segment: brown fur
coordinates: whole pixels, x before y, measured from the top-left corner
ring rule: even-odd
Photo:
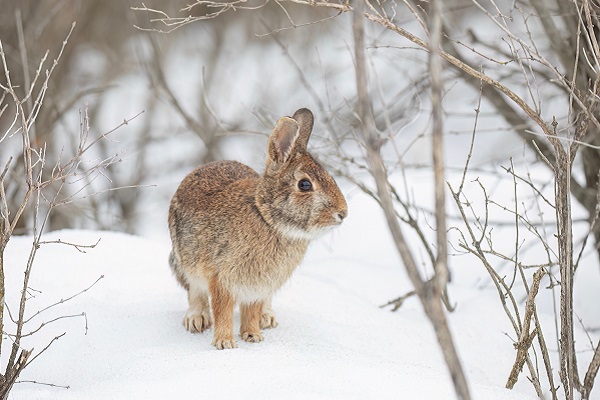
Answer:
[[[309,110],[300,109],[291,117],[282,117],[269,137],[268,156],[264,173],[259,175],[249,167],[234,161],[219,161],[200,166],[183,180],[172,199],[169,214],[169,226],[173,247],[169,262],[179,282],[188,292],[189,307],[183,324],[190,332],[202,332],[212,325],[209,303],[209,293],[215,327],[213,345],[219,349],[236,347],[233,335],[233,309],[236,302],[241,303],[241,338],[250,342],[260,342],[263,338],[259,329],[278,326],[271,308],[271,297],[291,275],[303,258],[310,240],[325,229],[340,223],[347,216],[347,205],[333,178],[305,151],[312,130],[313,118]],[[298,181],[308,179],[312,184],[312,191],[301,191]]]

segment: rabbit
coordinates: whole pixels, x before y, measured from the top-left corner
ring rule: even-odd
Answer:
[[[310,110],[304,108],[296,111],[293,116],[279,118],[269,137],[265,169],[261,176],[247,165],[234,161],[217,161],[200,166],[186,176],[174,194],[170,206],[168,220],[172,246],[169,263],[179,283],[187,290],[189,307],[182,324],[192,333],[208,330],[214,322],[214,337],[212,343],[218,350],[236,348],[233,330],[233,316],[235,304],[240,303],[240,336],[246,342],[259,342],[263,340],[261,328],[277,327],[277,322],[271,308],[271,297],[290,277],[303,258],[311,241],[325,231],[342,223],[348,213],[347,203],[335,181],[307,151],[307,145],[312,131],[314,118]]]

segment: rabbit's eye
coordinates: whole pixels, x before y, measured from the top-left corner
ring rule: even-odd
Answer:
[[[298,187],[301,191],[306,192],[312,190],[313,186],[310,180],[306,179],[303,179],[298,182]]]

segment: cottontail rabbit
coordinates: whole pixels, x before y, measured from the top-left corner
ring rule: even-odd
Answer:
[[[235,302],[240,302],[241,326],[240,334],[243,340],[250,342],[262,342],[261,328],[273,327],[277,324],[271,310],[271,297],[287,280],[303,258],[310,241],[328,228],[340,224],[347,214],[347,204],[334,180],[307,152],[307,145],[313,126],[313,114],[307,109],[300,109],[291,117],[280,117],[269,138],[265,170],[261,176],[247,166],[234,161],[217,161],[198,167],[183,180],[172,199],[169,212],[169,228],[173,246],[169,262],[180,284],[187,290],[189,305],[183,324],[191,332],[201,332],[211,327],[211,305],[215,324],[213,345],[218,349],[236,348],[233,333],[233,314]]]

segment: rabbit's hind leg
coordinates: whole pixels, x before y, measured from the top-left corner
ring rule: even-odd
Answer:
[[[262,312],[260,319],[260,329],[274,328],[278,326],[278,323],[275,317],[275,315],[271,307],[272,300],[270,299],[264,302]]]
[[[189,306],[184,319],[183,324],[187,330],[193,333],[201,333],[211,327],[212,323],[208,293],[208,285],[203,279],[187,277],[188,287],[188,300]]]
[[[260,324],[263,306],[263,302],[258,301],[256,302],[240,304],[241,323],[240,332],[241,338],[247,342],[255,342],[253,343],[261,342],[263,338],[260,328]]]

